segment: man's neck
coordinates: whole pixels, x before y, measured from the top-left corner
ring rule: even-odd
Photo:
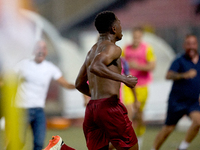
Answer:
[[[133,42],[132,46],[135,50],[136,49],[138,48],[140,44],[134,44]]]
[[[111,42],[115,43],[116,41],[113,35],[105,33],[101,33],[98,39],[98,41],[103,41],[107,40]]]
[[[36,59],[33,60],[38,64],[42,63],[44,61],[39,61]]]

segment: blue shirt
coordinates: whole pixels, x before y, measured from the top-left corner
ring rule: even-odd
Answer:
[[[123,70],[122,68],[122,74],[127,75],[125,76],[129,75],[129,66],[126,60],[122,58],[121,57],[121,62]]]
[[[193,68],[194,69],[197,71],[197,76],[192,79],[184,79],[176,80],[173,82],[172,89],[170,95],[172,97],[176,97],[177,99],[175,100],[180,101],[188,101],[186,100],[194,101],[198,100],[200,92],[200,61],[199,59],[197,64],[195,64],[184,54],[178,56],[177,57],[173,62],[169,70],[180,73],[183,73],[188,71]]]

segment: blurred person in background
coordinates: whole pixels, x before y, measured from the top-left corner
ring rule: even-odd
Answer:
[[[145,132],[146,128],[143,119],[143,112],[148,96],[148,85],[151,81],[152,80],[152,76],[151,74],[154,69],[156,65],[156,59],[155,55],[151,46],[147,44],[142,41],[143,33],[143,28],[141,27],[134,27],[133,30],[132,35],[133,39],[132,44],[126,46],[122,53],[122,57],[128,62],[130,74],[138,78],[138,82],[136,86],[135,87],[135,92],[136,96],[134,96],[134,95],[131,89],[126,86],[122,86],[122,95],[124,102],[124,103],[127,108],[129,115],[132,117],[134,129],[138,138],[138,142],[141,148],[142,141],[142,137]],[[140,107],[138,111],[133,112],[133,104],[135,100],[135,97],[137,97],[137,99],[140,103]]]
[[[140,103],[137,99],[136,93],[135,92],[135,88],[130,88],[130,89],[132,92],[134,96],[135,102],[134,100],[133,106],[132,104],[133,109],[128,109],[130,110],[126,109],[128,110],[128,114],[129,120],[132,120],[134,113],[138,113],[136,112],[139,111],[140,105]],[[121,70],[122,75],[126,75],[126,76],[130,75],[129,71],[129,67],[127,61],[123,58],[121,58],[121,60],[122,72]],[[121,102],[123,102],[122,89],[123,86],[126,86],[122,83],[121,82],[120,94],[120,98]],[[109,146],[109,150],[111,150],[115,149],[115,148],[110,142]],[[134,108],[134,112],[133,110]]]
[[[76,88],[82,93],[92,98],[86,106],[85,116],[83,126],[84,133],[86,140],[87,146],[89,150],[109,150],[109,142],[111,142],[117,150],[138,150],[138,144],[137,138],[133,129],[132,124],[127,115],[127,110],[124,105],[120,102],[119,93],[121,82],[122,82],[132,89],[137,83],[137,78],[132,76],[127,76],[121,75],[121,62],[120,58],[121,54],[121,48],[114,44],[118,41],[122,39],[122,32],[121,28],[120,21],[113,12],[107,11],[98,14],[95,19],[95,26],[100,35],[97,42],[93,45],[91,49],[88,53],[76,80]],[[72,148],[66,147],[66,144],[62,145],[61,146],[62,140],[59,136],[54,136],[45,150],[51,150],[55,148],[57,150],[72,150]]]
[[[133,118],[134,112],[137,113],[139,111],[140,107],[140,103],[137,99],[137,97],[136,93],[135,88],[130,88],[130,90],[131,90],[134,97],[134,101],[132,106],[131,104],[131,108],[130,106],[127,106],[128,114],[129,119],[132,120]],[[121,58],[122,72],[122,74],[127,76],[130,75],[128,62],[123,58]],[[124,98],[122,90],[123,90],[123,86],[124,86],[126,85],[122,83],[120,90],[120,99],[123,101],[121,102],[125,101],[122,99]]]
[[[2,65],[0,61],[0,120],[3,116],[3,108],[2,95],[2,89],[3,83],[2,76],[2,72],[1,65]],[[1,139],[1,135],[0,137]],[[1,126],[0,125],[0,127],[1,127]]]
[[[28,126],[28,124],[30,124],[33,132],[34,142],[34,150],[42,150],[45,138],[46,128],[46,122],[44,110],[46,97],[48,91],[49,85],[52,79],[56,80],[58,84],[67,89],[75,89],[75,85],[68,83],[64,78],[59,68],[52,63],[46,60],[45,60],[47,53],[47,47],[45,41],[41,40],[36,44],[36,48],[34,51],[34,58],[32,59],[25,59],[21,61],[17,64],[15,69],[18,75],[19,79],[19,83],[16,96],[16,106],[21,109],[25,111],[27,116],[24,131]],[[24,139],[22,139],[22,144],[24,144]]]
[[[187,132],[185,138],[181,143],[178,148],[178,150],[187,150],[189,145],[198,133],[200,126],[200,88],[200,63],[198,51],[198,47],[197,38],[195,35],[190,34],[185,37],[184,45],[185,53],[177,56],[175,60],[172,63],[170,68],[166,75],[166,79],[173,80],[172,88],[169,96],[168,105],[167,115],[165,123],[161,130],[156,137],[154,141],[153,148],[152,150],[158,150],[162,145],[167,138],[174,130],[179,120],[185,115],[187,115],[193,121]]]

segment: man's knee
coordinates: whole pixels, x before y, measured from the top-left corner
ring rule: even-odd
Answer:
[[[199,130],[200,126],[200,122],[199,121],[195,122],[193,121],[191,126],[195,129],[198,130]]]
[[[196,112],[192,112],[190,115],[191,120],[192,118],[193,124],[194,126],[199,127],[200,127],[200,112],[198,111],[194,111]]]
[[[163,131],[167,133],[165,134],[169,134],[174,131],[175,127],[175,125],[166,125],[163,127]]]

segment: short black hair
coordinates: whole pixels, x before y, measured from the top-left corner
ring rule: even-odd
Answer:
[[[110,31],[113,24],[117,19],[115,15],[112,11],[104,11],[100,13],[96,16],[95,21],[95,26],[98,32],[101,33],[105,33]]]

